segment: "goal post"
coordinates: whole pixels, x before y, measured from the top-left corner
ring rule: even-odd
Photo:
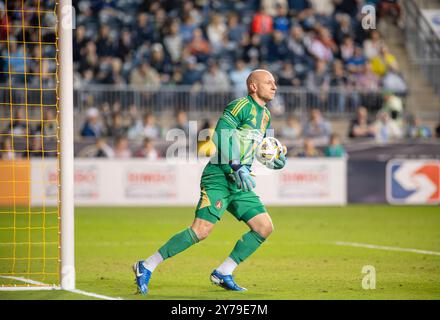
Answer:
[[[75,289],[74,230],[74,225],[73,98],[72,5],[71,0],[44,1],[3,0],[0,9],[0,290],[28,290]]]
[[[61,188],[60,192],[61,234],[61,288],[67,290],[75,289],[74,239],[74,147],[73,143],[74,139],[73,88],[73,77],[72,22],[72,5],[71,0],[60,0],[60,5],[58,6],[59,64],[59,99],[60,121],[60,182]]]

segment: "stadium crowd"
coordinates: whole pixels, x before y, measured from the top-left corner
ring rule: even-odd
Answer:
[[[147,86],[156,90],[162,86],[179,85],[202,88],[206,91],[234,90],[238,96],[246,91],[244,80],[251,70],[262,66],[277,75],[279,86],[304,87],[316,94],[315,104],[326,103],[330,99],[338,110],[344,110],[348,98],[355,107],[360,103],[359,96],[342,94],[330,97],[327,93],[330,88],[336,88],[347,92],[355,90],[376,91],[380,89],[389,90],[401,96],[406,96],[408,89],[395,57],[390,51],[377,30],[367,30],[362,27],[362,5],[369,4],[377,6],[381,18],[386,12],[389,4],[397,1],[371,0],[308,0],[294,1],[288,0],[214,1],[198,0],[194,1],[140,0],[97,1],[81,0],[76,2],[77,14],[77,26],[74,46],[75,82],[78,87],[96,84]]]
[[[379,20],[388,13],[393,14],[396,24],[401,24],[401,11],[399,1],[381,0],[252,0],[248,1],[166,0],[79,0],[73,2],[76,12],[76,28],[74,34],[74,81],[76,87],[85,87],[96,84],[123,86],[128,85],[158,89],[165,86],[185,85],[207,91],[233,91],[238,96],[246,93],[245,80],[251,69],[263,67],[273,71],[280,86],[305,88],[311,93],[313,107],[306,122],[291,116],[275,130],[286,141],[303,139],[304,146],[297,156],[321,155],[314,145],[327,146],[323,152],[328,156],[343,156],[345,152],[341,146],[341,137],[334,133],[329,122],[323,118],[320,108],[330,101],[334,110],[343,111],[349,103],[358,116],[351,122],[348,137],[352,139],[364,138],[384,142],[403,137],[414,138],[433,136],[430,129],[423,125],[417,116],[404,116],[402,98],[408,94],[408,87],[399,70],[397,59],[390,51],[377,30],[367,30],[362,27],[362,5],[371,4],[377,8]],[[188,116],[185,111],[177,110],[175,124],[169,128],[160,127],[157,122],[158,115],[140,105],[123,106],[105,103],[85,109],[86,119],[77,136],[95,139],[96,143],[81,151],[83,156],[125,157],[140,156],[153,159],[164,155],[153,147],[156,141],[163,139],[167,129],[179,128],[188,133]],[[36,33],[25,27],[36,24],[51,25],[54,15],[47,13],[40,15],[29,13],[23,23],[24,29],[16,24],[22,20],[17,3],[8,1],[10,11],[6,12],[4,0],[0,0],[0,32],[2,39],[9,38],[10,46],[0,43],[0,83],[25,82],[31,86],[54,87],[56,78],[51,76],[57,67],[50,59],[37,63],[23,57],[25,53],[34,57],[54,56],[55,47],[50,45],[26,47],[22,42],[39,42],[39,37],[47,43],[54,40],[54,31],[48,28]],[[372,116],[367,116],[372,108],[359,92],[376,91],[381,97],[380,109]],[[25,128],[18,120],[3,126],[0,130],[7,133],[19,131],[46,132],[46,128]],[[45,124],[53,122],[54,113],[50,111],[44,113]],[[25,7],[31,11],[36,9],[34,1],[25,0]],[[212,130],[213,123],[207,121],[198,128]],[[144,141],[134,151],[129,142]],[[44,8],[53,8],[54,0],[44,2]],[[212,145],[200,143],[203,151],[212,149]],[[4,136],[2,145],[10,145],[10,137]],[[25,68],[36,71],[24,77]],[[112,148],[107,144],[106,139],[115,140]],[[35,141],[35,149],[41,148],[41,142]]]

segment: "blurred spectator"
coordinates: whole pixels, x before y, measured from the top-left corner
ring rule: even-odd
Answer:
[[[356,118],[352,120],[350,124],[348,137],[353,138],[375,138],[375,128],[373,125],[372,121],[368,119],[368,110],[362,106],[357,109],[357,114]]]
[[[345,38],[352,38],[354,37],[354,33],[351,21],[351,17],[349,15],[345,14],[339,14],[335,16],[336,27],[334,33],[334,38],[335,42],[339,45],[341,45]]]
[[[203,29],[197,28],[193,30],[193,36],[191,42],[190,41],[185,49],[186,50],[192,55],[196,57],[198,63],[203,63],[207,62],[211,52],[211,47],[208,41],[204,38],[202,30]]]
[[[114,153],[112,148],[108,145],[105,138],[104,137],[101,137],[97,138],[94,145],[91,145],[86,147],[79,152],[78,157],[86,157],[107,158],[112,158],[114,157]]]
[[[263,36],[272,34],[273,28],[273,20],[272,16],[266,13],[263,7],[259,10],[259,11],[254,14],[251,25],[251,33],[254,34],[263,35]]]
[[[144,115],[143,120],[139,119],[135,121],[132,127],[128,131],[128,138],[131,139],[143,139],[141,138],[157,139],[161,137],[161,132],[160,128],[156,123],[156,119],[153,113],[148,112]]]
[[[157,71],[159,77],[163,83],[168,82],[171,72],[172,72],[171,63],[166,54],[161,43],[154,43],[151,47],[151,55],[149,61],[149,63],[153,69]]]
[[[313,56],[317,59],[322,60],[326,62],[333,60],[334,53],[338,52],[337,51],[337,45],[331,37],[330,31],[324,27],[317,28],[314,33],[314,36],[308,49]]]
[[[272,34],[272,36],[269,41],[267,47],[267,55],[265,58],[266,61],[270,63],[280,63],[288,58],[289,52],[289,48],[288,50],[287,44],[284,38],[284,34],[279,30],[275,30]]]
[[[376,74],[372,72],[371,68],[371,64],[370,62],[366,62],[363,66],[360,73],[356,74],[357,75],[352,75],[352,80],[353,78],[355,89],[356,89],[360,91],[368,91],[373,92],[377,91],[380,87],[380,80]]]
[[[301,137],[302,130],[301,125],[297,118],[294,116],[290,115],[286,120],[285,124],[281,128],[281,135],[284,139],[293,140],[297,139]]]
[[[396,121],[399,126],[402,127],[403,125],[403,102],[401,98],[395,95],[391,92],[385,92],[384,94],[382,107],[378,113],[384,112],[388,113],[391,118]]]
[[[406,133],[406,137],[413,139],[422,138],[431,138],[432,134],[430,128],[422,123],[420,117],[416,115],[415,116],[411,116],[408,122]]]
[[[342,41],[342,43],[340,47],[340,55],[344,62],[348,62],[354,55],[355,49],[354,39],[349,36],[345,36]]]
[[[2,151],[0,153],[0,159],[7,160],[14,160],[18,158],[20,158],[20,156],[18,153],[14,152],[14,150],[12,146],[12,140],[11,136],[3,136],[3,140],[0,147]]]
[[[183,46],[183,40],[181,35],[179,31],[180,25],[179,27],[179,22],[177,20],[173,20],[169,28],[169,32],[168,33],[164,38],[164,44],[166,49],[169,53],[171,57],[172,62],[175,63],[179,62],[180,59]]]
[[[436,128],[435,131],[437,139],[438,138],[440,138],[440,122],[439,124]]]
[[[103,57],[112,56],[117,54],[117,44],[110,36],[110,34],[111,30],[109,26],[105,24],[101,26],[98,39],[96,44],[97,46],[97,52],[99,56]]]
[[[54,110],[47,108],[45,108],[45,112],[43,114],[43,118],[42,123],[38,124],[34,132],[35,134],[39,134],[43,135],[47,137],[48,136],[56,137],[58,130],[57,125],[58,127],[57,119],[56,119]]]
[[[11,129],[7,131],[7,133],[11,133],[14,135],[25,135],[30,132],[29,127],[28,118],[26,114],[25,109],[21,108],[16,108],[14,114],[15,112],[14,118],[12,122],[12,128],[9,128]]]
[[[310,71],[307,77],[306,83],[306,87],[311,91],[312,99],[312,104],[320,105],[326,102],[327,98],[327,94],[329,89],[330,83],[330,76],[327,70],[327,66],[325,60],[317,60],[316,62],[315,71]]]
[[[3,68],[5,71],[10,70],[10,76],[12,83],[24,83],[25,77],[24,79],[24,74],[27,64],[27,60],[25,60],[25,56],[24,47],[17,44],[17,39],[10,35],[8,44],[7,53],[3,59],[4,63]]]
[[[402,12],[401,4],[399,0],[381,0],[378,5],[378,14],[380,19],[384,17],[385,16],[391,16],[395,25],[396,25],[403,29],[403,25]]]
[[[137,151],[134,155],[136,157],[145,158],[148,160],[156,160],[160,157],[157,151],[154,147],[153,141],[148,138],[144,138],[142,148]]]
[[[350,58],[347,61],[347,68],[350,73],[355,75],[360,74],[364,71],[364,67],[366,62],[366,58],[363,54],[363,50],[360,46],[356,46],[354,51],[354,55]]]
[[[355,17],[358,12],[358,9],[359,1],[355,0],[335,0],[334,2],[333,0],[335,7],[335,12],[338,13],[345,13],[352,17]]]
[[[277,15],[279,11],[280,7],[282,9],[286,12],[288,11],[288,4],[287,0],[261,0],[260,3],[262,10],[263,11],[267,14],[273,17]]]
[[[402,132],[395,120],[391,118],[387,112],[380,112],[377,120],[375,124],[376,128],[376,141],[380,143],[387,143],[400,138],[403,136]]]
[[[214,124],[208,119],[206,119],[198,134],[198,156],[201,157],[210,157],[214,155],[216,151],[216,146],[214,142],[213,141],[212,136],[214,133],[215,127],[214,129]]]
[[[332,134],[330,138],[330,142],[328,146],[326,147],[324,151],[324,155],[327,157],[337,157],[339,158],[348,156],[345,150],[340,141],[340,137],[336,134]]]
[[[307,72],[312,60],[308,53],[308,51],[306,43],[307,35],[304,34],[302,27],[298,25],[291,26],[289,38],[288,36],[287,40],[287,46],[289,50],[295,67],[295,71],[300,75],[304,74]]]
[[[239,45],[241,42],[246,31],[246,27],[240,22],[240,19],[238,14],[234,12],[230,12],[228,18],[228,22],[226,31],[228,36],[229,40],[237,45]]]
[[[197,27],[197,23],[196,25],[194,18],[190,15],[188,14],[184,15],[184,16],[182,20],[182,24],[180,27],[180,34],[184,43],[185,44],[190,42],[193,37],[193,32]]]
[[[407,85],[401,73],[397,71],[394,65],[390,65],[387,71],[382,80],[382,86],[384,90],[392,92],[397,95],[403,97],[407,95],[408,89]]]
[[[346,99],[348,92],[347,92],[349,81],[346,75],[343,64],[341,60],[335,60],[333,64],[333,71],[330,80],[330,86],[334,89],[336,89],[336,91],[331,92],[329,98],[330,102],[331,110],[336,110],[340,113],[345,112]]]
[[[223,38],[226,33],[227,29],[226,25],[223,20],[222,16],[218,14],[213,14],[211,20],[206,29],[208,39],[213,49],[213,53],[215,54],[219,52],[222,46],[222,42]]]
[[[115,112],[112,116],[112,120],[110,126],[108,127],[107,134],[109,136],[116,137],[125,135],[127,132],[127,127],[125,126],[123,117],[121,112]]]
[[[146,62],[144,62],[137,67],[131,72],[130,77],[130,84],[140,86],[147,86],[151,87],[155,89],[159,88],[160,84],[160,77],[159,73]]]
[[[210,61],[209,64],[208,71],[203,74],[202,81],[205,91],[209,92],[213,92],[226,91],[228,90],[230,86],[228,77],[225,72],[219,69],[217,61]]]
[[[238,59],[235,63],[235,69],[232,70],[230,74],[231,83],[234,89],[235,96],[238,97],[242,96],[247,94],[247,91],[246,80],[249,75],[251,71],[242,59]]]
[[[384,44],[382,43],[379,50],[379,55],[376,56],[371,59],[371,65],[372,71],[380,77],[384,76],[388,70],[389,67],[392,66],[394,67],[394,70],[398,70],[398,65],[397,60],[395,56],[389,52],[388,47]]]
[[[135,27],[133,28],[134,32],[133,37],[134,42],[137,47],[141,45],[143,42],[147,41],[149,42],[153,40],[154,29],[152,21],[151,22],[149,16],[146,12],[142,12],[138,14],[137,19],[137,23]]]
[[[127,29],[123,29],[121,35],[119,42],[117,54],[120,59],[124,61],[128,61],[131,57],[130,56],[132,53],[134,45],[133,40],[133,34]]]
[[[319,157],[323,156],[322,152],[315,147],[315,144],[313,140],[311,139],[304,139],[303,148],[294,155],[297,157],[305,158],[314,157]]]
[[[176,122],[172,128],[174,128],[179,129],[184,131],[187,137],[188,137],[189,133],[189,126],[188,122],[187,113],[183,110],[178,110],[176,114]]]
[[[331,126],[328,121],[324,120],[319,109],[312,109],[309,122],[305,125],[303,133],[306,138],[314,139],[316,143],[323,144],[327,144],[330,137],[331,131]]]
[[[198,68],[196,58],[193,56],[189,56],[186,61],[185,67],[183,72],[182,83],[182,84],[187,85],[191,85],[193,86],[201,82],[203,73],[203,71]]]
[[[249,34],[245,34],[245,36],[242,42],[243,48],[242,59],[243,57],[244,61],[254,67],[257,67],[262,60],[263,52],[263,47],[261,37],[259,34],[253,34],[251,37]]]
[[[287,86],[300,87],[302,83],[301,84],[301,79],[297,76],[293,65],[289,62],[284,62],[280,71],[278,74],[278,85],[283,86]]]
[[[43,137],[40,135],[34,135],[31,140],[31,144],[28,152],[23,152],[23,157],[42,158],[44,154],[45,157],[50,156],[45,152],[43,151],[43,147],[42,143]]]
[[[113,150],[115,159],[116,158],[122,158],[127,159],[131,157],[132,153],[129,147],[128,139],[124,136],[118,136],[120,137],[116,137]]]
[[[379,55],[380,53],[380,49],[382,45],[382,41],[380,37],[380,35],[378,31],[373,29],[370,33],[370,38],[368,39],[363,43],[364,53],[367,59],[371,60],[373,58]]]
[[[274,16],[273,20],[273,24],[274,30],[282,32],[285,35],[287,35],[289,31],[290,27],[290,22],[288,18],[288,10],[287,5],[282,6],[284,5],[277,4],[276,9],[276,13]]]
[[[87,118],[81,130],[81,136],[84,137],[100,137],[104,135],[105,135],[105,131],[103,123],[101,121],[99,111],[97,108],[91,107],[93,108],[89,108],[86,112],[86,116]]]

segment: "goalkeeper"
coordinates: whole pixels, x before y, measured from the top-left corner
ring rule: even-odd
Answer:
[[[244,221],[251,229],[239,239],[229,256],[212,272],[210,278],[213,283],[228,290],[241,291],[247,290],[236,284],[232,275],[236,267],[254,253],[273,231],[273,225],[270,217],[265,207],[252,189],[256,186],[250,168],[253,161],[255,148],[263,138],[270,124],[271,116],[266,104],[274,98],[277,87],[273,75],[265,70],[259,69],[252,72],[247,79],[248,96],[230,102],[224,111],[217,124],[213,138],[217,148],[217,152],[204,169],[201,180],[201,195],[196,209],[194,221],[190,227],[176,234],[170,239],[151,256],[145,260],[138,261],[133,267],[135,273],[138,290],[141,294],[146,294],[152,273],[161,262],[176,255],[208,237],[216,222],[220,220],[226,209],[239,221]],[[283,152],[270,166],[273,169],[282,169],[287,161]]]

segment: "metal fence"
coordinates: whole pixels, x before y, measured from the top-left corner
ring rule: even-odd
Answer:
[[[440,38],[433,29],[421,11],[424,7],[424,2],[408,0],[403,2],[405,7],[406,21],[405,29],[406,47],[411,57],[413,64],[421,70],[425,77],[434,88],[437,94],[440,95]]]
[[[106,105],[111,106],[118,104],[121,109],[126,110],[134,105],[142,110],[150,110],[157,114],[172,112],[182,109],[194,115],[207,113],[220,112],[225,108],[226,103],[247,93],[234,90],[226,91],[208,91],[186,86],[164,86],[159,89],[128,86],[124,87],[106,86],[88,86],[76,89],[74,93],[74,104],[77,111],[81,112],[92,106],[102,108]],[[315,91],[304,88],[279,87],[276,97],[270,104],[274,116],[288,114],[305,115],[313,108],[318,108],[331,117],[345,117],[351,115],[360,104],[373,111],[379,110],[382,103],[382,93],[378,91],[359,91],[336,89],[332,88],[325,91]]]

